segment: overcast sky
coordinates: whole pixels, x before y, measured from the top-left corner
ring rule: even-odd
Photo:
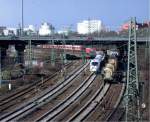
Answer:
[[[25,25],[33,24],[37,27],[39,27],[42,22],[49,22],[53,24],[57,29],[67,25],[71,25],[75,28],[76,27],[76,23],[89,18],[92,19],[100,19],[105,24],[103,25],[109,26],[113,28],[118,28],[122,23],[127,21],[130,17],[135,16],[136,16],[138,21],[142,22],[146,20],[148,20],[149,16],[150,6],[149,0],[24,0],[24,19]],[[6,26],[17,27],[18,25],[21,21],[21,0],[0,0],[0,26]]]

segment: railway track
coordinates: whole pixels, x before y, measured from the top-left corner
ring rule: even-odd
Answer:
[[[48,87],[49,84],[47,84],[49,80],[56,77],[60,71],[57,71],[57,72],[51,75],[47,78],[46,77],[43,81],[41,80],[37,81],[34,83],[16,92],[12,94],[7,97],[4,98],[0,100],[0,117],[4,111],[4,114],[6,110],[11,108],[12,107],[13,107],[17,104],[15,103],[19,104],[22,100],[25,101],[25,99],[26,99],[32,96],[37,92],[39,92],[34,89],[37,87],[44,88]],[[71,63],[69,63],[65,66],[68,68],[73,64]],[[45,86],[46,85],[48,86]],[[43,87],[40,87],[41,86]]]
[[[67,88],[66,86],[62,92],[62,88],[61,91],[61,93],[57,95],[57,96],[53,98],[48,102],[45,104],[41,106],[37,109],[24,117],[18,120],[18,121],[22,121],[26,122],[27,121],[34,121],[39,117],[43,115],[47,112],[55,107],[63,101],[78,88],[87,77],[89,76],[90,72],[88,69],[89,69],[87,66],[86,70],[82,71],[76,78],[67,85]]]
[[[37,84],[38,85],[39,84],[40,86],[41,80],[39,80],[37,81],[34,83],[33,83],[26,87],[14,93],[9,95],[6,97],[0,99],[0,106],[4,104],[10,102],[8,101],[12,101],[15,95],[18,95],[19,96],[20,91],[21,93],[26,91],[25,90],[30,88],[31,87],[32,87]],[[61,71],[59,70],[57,70],[56,73],[55,72],[51,77],[50,75],[47,79],[52,77],[55,76],[57,75],[55,74],[57,74]],[[71,66],[71,63],[69,63],[65,66],[67,67]],[[46,79],[45,78],[44,82],[48,81]]]
[[[102,85],[103,84],[101,75],[97,75],[92,84],[86,89],[82,95],[79,95],[81,96],[77,99],[66,109],[53,119],[52,121],[59,121],[59,122],[63,121],[67,121],[69,119],[75,114],[86,104],[87,104],[87,103],[100,88]]]
[[[125,112],[125,107],[124,109],[122,105],[121,107],[121,100],[123,99],[122,95],[123,97],[125,90],[125,84],[123,84],[122,87],[120,94],[117,101],[116,102],[114,106],[115,110],[114,108],[113,111],[111,111],[109,115],[106,117],[106,121],[119,121],[121,117],[122,117]]]
[[[35,110],[35,109],[49,101],[49,99],[53,97],[59,93],[59,91],[62,91],[60,90],[72,81],[70,80],[73,80],[80,72],[86,68],[89,63],[86,64],[86,65],[79,68],[75,71],[71,74],[73,75],[71,75],[66,78],[67,79],[63,81],[56,85],[51,89],[38,98],[35,99],[31,101],[25,105],[22,106],[14,111],[9,113],[6,115],[1,117],[0,120],[1,121],[13,121],[17,120],[22,117],[26,115]]]
[[[91,98],[90,100],[86,102],[86,104],[79,109],[78,112],[77,112],[67,119],[67,121],[104,121],[109,120],[116,110],[116,109],[118,106],[122,96],[125,88],[124,84],[114,84],[112,85],[103,83],[100,87]],[[78,99],[80,98],[93,82],[97,75],[91,74],[78,88],[65,99],[52,109],[44,114],[34,121],[57,121],[56,117],[57,118],[61,114],[69,107]],[[39,108],[54,98],[58,95],[62,93],[66,89],[62,90],[60,89],[56,91],[61,91],[56,93],[58,94],[47,96],[47,95],[42,98],[38,100],[34,101],[35,106],[31,105],[29,106],[25,106],[26,109],[25,110],[23,106],[24,111],[20,110],[23,112],[21,114],[17,112],[12,115],[11,115],[7,118],[0,118],[0,121],[21,121],[23,117],[34,111],[36,111],[37,108]],[[64,87],[63,88],[66,86],[64,85],[66,84],[62,83]],[[89,92],[90,94],[90,90],[88,90]],[[119,99],[118,97],[119,95]]]
[[[118,107],[118,103],[119,103],[123,95],[124,87],[124,85],[122,84],[112,84],[109,89],[106,93],[102,98],[101,101],[99,101],[95,107],[92,112],[88,113],[90,114],[81,120],[85,121],[104,121],[108,120],[113,113],[117,108]]]
[[[84,121],[108,121],[115,111],[118,106],[121,99],[123,95],[125,86],[123,85],[116,86],[108,84],[102,84],[99,89],[87,103],[83,106],[73,115],[68,119],[62,119],[63,120],[70,122],[75,121],[73,122]],[[115,99],[112,99],[112,97],[115,97]],[[60,119],[58,119],[58,120],[62,120]]]
[[[107,96],[107,99],[112,96],[116,93],[111,91],[113,90],[111,89],[115,89],[119,86],[111,87],[113,86],[109,84],[105,84],[105,86],[102,82],[102,84],[99,88],[99,89],[93,96],[84,106],[82,104],[81,106],[77,105],[71,105],[75,103],[75,101],[79,101],[82,99],[78,100],[77,100],[78,98],[73,100],[73,98],[71,101],[71,98],[69,99],[74,93],[73,93],[62,102],[52,109],[48,109],[51,111],[49,111],[45,114],[36,120],[34,118],[32,121],[66,121],[86,121],[86,120],[90,114],[91,113],[92,113],[96,114],[93,112],[98,105],[103,103],[103,101],[106,101],[106,96]],[[119,92],[120,93],[115,96],[117,96],[119,95],[119,98],[116,100],[110,99],[115,102],[113,103],[115,109],[106,112],[105,120],[104,118],[103,121],[108,120],[108,118],[112,115],[114,111],[117,107],[119,103],[124,90],[124,86],[122,89],[120,86],[121,93]],[[69,113],[65,113],[66,109],[67,108],[76,109],[78,107],[82,108],[75,114],[71,117],[70,117]],[[79,97],[80,97],[83,95],[83,98],[81,99],[85,98],[91,93],[91,89],[89,87],[86,94],[86,95],[82,93],[82,95],[79,95]],[[110,96],[106,95],[109,94],[108,93],[112,92],[111,96]],[[26,120],[22,119],[18,120],[21,121],[26,121]],[[107,104],[111,105],[108,102],[105,107],[107,108]],[[71,116],[74,112],[69,110],[71,112]],[[88,121],[92,121],[94,120],[92,117],[92,120],[87,120]],[[99,121],[101,120],[95,119],[95,121]],[[78,90],[80,88],[79,86]],[[104,113],[103,115],[105,115]],[[68,118],[69,116],[69,120]],[[115,106],[114,104],[115,103]],[[81,107],[82,106],[84,107]],[[64,113],[66,114],[63,114]],[[60,116],[62,117],[59,117]],[[27,120],[28,121],[28,118]],[[30,122],[30,119],[29,120]]]
[[[89,88],[89,87],[93,82],[96,77],[96,75],[92,73],[78,88],[63,101],[54,108],[53,109],[49,111],[41,117],[36,120],[37,121],[53,121],[53,118],[57,116],[57,115],[63,111],[69,106],[84,93],[85,90]]]
[[[100,104],[99,103],[108,90],[110,86],[111,85],[107,84],[103,85],[105,84],[101,85],[100,89],[96,92],[94,96],[81,108],[76,114],[71,117],[68,121],[76,121],[74,122],[78,121],[82,121],[88,116],[91,111],[93,111],[93,109],[98,105],[96,104]]]

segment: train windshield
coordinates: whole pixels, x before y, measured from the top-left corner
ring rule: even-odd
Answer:
[[[97,66],[98,64],[98,62],[92,62],[93,67],[94,66]]]

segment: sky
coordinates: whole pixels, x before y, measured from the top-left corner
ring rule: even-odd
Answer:
[[[24,0],[24,25],[26,26],[31,24],[38,28],[42,22],[48,22],[54,25],[56,29],[60,29],[66,26],[71,26],[72,28],[76,28],[76,23],[83,21],[81,20],[94,19],[98,19],[102,21],[105,26],[112,28],[119,28],[120,25],[130,19],[130,17],[136,17],[138,22],[142,22],[149,19],[150,9],[150,4],[149,0]],[[19,23],[21,23],[21,0],[0,0],[0,26],[18,27]]]

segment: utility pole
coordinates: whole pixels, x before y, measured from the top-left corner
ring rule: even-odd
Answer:
[[[63,53],[64,61],[63,59],[63,64],[67,63],[66,56],[66,49],[64,49]],[[63,33],[63,45],[66,46],[65,33]],[[65,31],[65,30],[64,29],[64,31]]]
[[[98,22],[97,27],[97,32],[98,34],[97,35],[99,39],[100,30],[99,27],[100,29],[99,24]]]
[[[127,78],[126,93],[125,97],[126,107],[125,105],[126,109],[126,115],[125,117],[126,121],[138,121],[140,120],[139,97],[139,84],[138,77],[137,60],[137,44],[136,39],[137,41],[136,36],[136,18],[131,18],[129,26],[129,33],[128,50],[128,59]]]
[[[55,55],[54,48],[52,46],[51,53],[51,65],[54,66],[55,66]],[[51,44],[54,45],[54,40],[52,40]]]
[[[32,44],[31,40],[29,40],[28,45],[28,50],[29,62],[29,70],[32,66]]]
[[[0,48],[0,89],[2,86],[2,78],[1,65],[1,46]]]
[[[22,25],[21,32],[21,36],[23,36],[24,24],[24,1],[22,0]]]
[[[66,49],[63,50],[62,59],[62,75],[64,78],[65,80],[66,78],[66,69],[65,64],[67,63],[66,56]],[[64,45],[64,49],[66,45],[65,37],[65,33],[63,31],[63,37],[62,44]],[[65,30],[66,29],[62,30],[65,31]]]
[[[86,62],[86,55],[85,50],[82,49],[81,51],[82,55],[82,63],[85,64]]]
[[[91,34],[91,21],[89,17],[88,22],[88,35],[90,38]]]

